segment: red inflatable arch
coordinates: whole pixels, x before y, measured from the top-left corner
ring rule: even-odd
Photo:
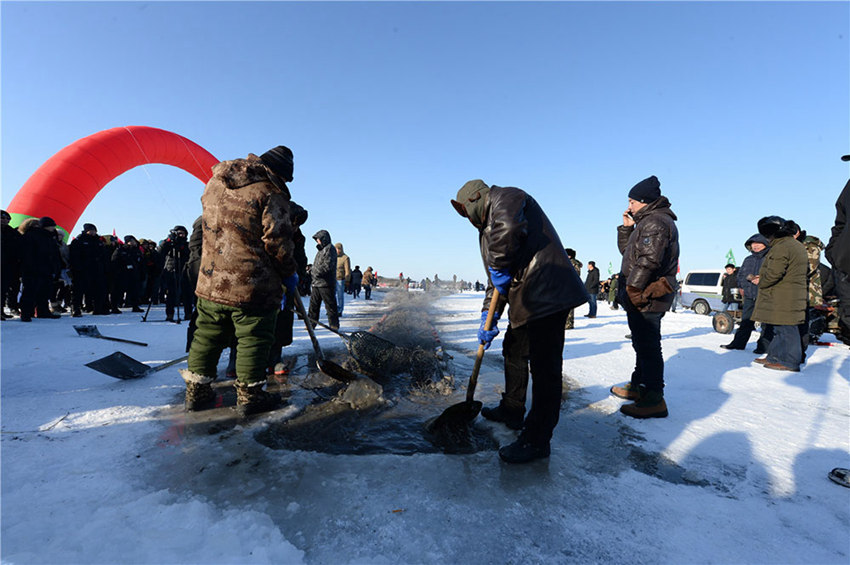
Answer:
[[[154,163],[171,165],[181,168],[205,183],[212,177],[211,167],[219,162],[213,155],[187,138],[165,130],[142,126],[128,126],[105,130],[81,139],[59,151],[34,172],[11,201],[7,210],[12,217],[11,225],[16,226],[29,217],[49,216],[69,235],[89,203],[106,184],[116,177],[137,166]]]

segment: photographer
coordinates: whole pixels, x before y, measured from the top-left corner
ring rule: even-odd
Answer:
[[[186,272],[186,265],[189,259],[188,230],[183,226],[177,225],[170,232],[168,237],[158,247],[159,254],[165,258],[161,284],[166,287],[166,321],[174,321],[174,315],[176,304],[182,306],[184,311],[184,319],[190,319],[193,307],[192,292],[192,286],[189,281]]]

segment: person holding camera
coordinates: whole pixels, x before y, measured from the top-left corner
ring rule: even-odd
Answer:
[[[193,306],[192,287],[187,275],[186,266],[189,260],[188,230],[183,225],[176,225],[170,232],[168,237],[158,246],[158,252],[165,260],[162,276],[162,283],[166,289],[166,321],[174,321],[175,308],[179,305],[184,309],[184,319],[190,320]]]

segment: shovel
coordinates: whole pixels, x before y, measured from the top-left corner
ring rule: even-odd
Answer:
[[[294,289],[293,296],[296,310],[301,318],[305,321],[305,325],[313,346],[317,359],[317,365],[320,371],[335,379],[345,383],[349,383],[358,379],[358,375],[348,370],[337,364],[325,359],[323,355],[316,337],[313,328],[305,311],[300,294],[297,289]]]
[[[73,325],[74,329],[77,331],[78,335],[126,343],[143,346],[147,346],[147,343],[119,338],[105,336],[101,335],[96,325]]]
[[[110,355],[86,364],[86,366],[112,377],[125,380],[140,378],[174,365],[188,359],[188,355],[183,356],[155,367],[151,367],[132,358],[119,351]]]
[[[431,432],[448,429],[455,429],[469,424],[477,417],[482,407],[482,402],[474,400],[474,393],[477,386],[478,375],[482,362],[485,349],[484,344],[480,344],[478,349],[474,366],[467,388],[466,400],[448,407],[444,412],[428,425],[427,430]],[[492,322],[499,298],[499,291],[494,288],[484,327],[485,331],[489,331],[492,326]]]

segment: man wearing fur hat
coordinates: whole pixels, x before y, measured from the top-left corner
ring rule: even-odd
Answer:
[[[487,348],[499,332],[496,323],[509,304],[509,321],[503,344],[505,391],[498,407],[481,409],[485,418],[506,424],[509,428],[522,430],[517,441],[498,450],[500,457],[508,463],[523,463],[549,456],[552,433],[558,421],[562,391],[562,353],[564,345],[564,329],[568,312],[588,300],[584,285],[570,261],[556,231],[540,206],[531,196],[519,188],[488,186],[481,180],[472,180],[463,185],[452,204],[458,213],[469,220],[479,233],[480,254],[489,277],[478,336],[479,342]],[[500,292],[492,329],[484,330],[484,324],[495,289]],[[532,401],[530,411],[525,415],[529,368],[532,379]]]
[[[799,328],[806,320],[808,289],[807,281],[808,259],[805,248],[794,236],[798,229],[796,225],[777,216],[767,216],[758,221],[758,232],[770,240],[770,247],[759,270],[758,293],[752,319],[773,326],[773,337],[767,346],[766,357],[754,360],[770,369],[798,372],[803,359],[803,352]]]
[[[630,382],[624,385],[611,387],[611,393],[619,397],[634,401],[619,408],[623,414],[637,418],[660,418],[669,415],[664,397],[664,364],[661,347],[661,320],[672,305],[679,257],[678,231],[675,222],[677,218],[671,209],[669,200],[661,194],[659,181],[654,175],[637,183],[628,193],[628,208],[623,214],[623,225],[618,227],[618,247],[623,256],[618,287],[618,300],[625,308],[636,359]]]
[[[217,366],[222,351],[235,336],[237,352],[236,371],[237,411],[243,416],[270,410],[280,405],[280,397],[264,390],[268,353],[274,339],[276,321],[285,286],[287,296],[291,296],[297,284],[296,263],[293,251],[293,229],[290,217],[290,194],[286,183],[293,179],[293,155],[287,147],[277,146],[259,157],[250,153],[247,158],[221,162],[213,167],[213,176],[207,184],[202,197],[203,246],[197,288],[197,325],[189,351],[188,368],[180,372],[186,383],[186,410],[197,410],[213,407],[216,396],[211,386],[217,375]]]

